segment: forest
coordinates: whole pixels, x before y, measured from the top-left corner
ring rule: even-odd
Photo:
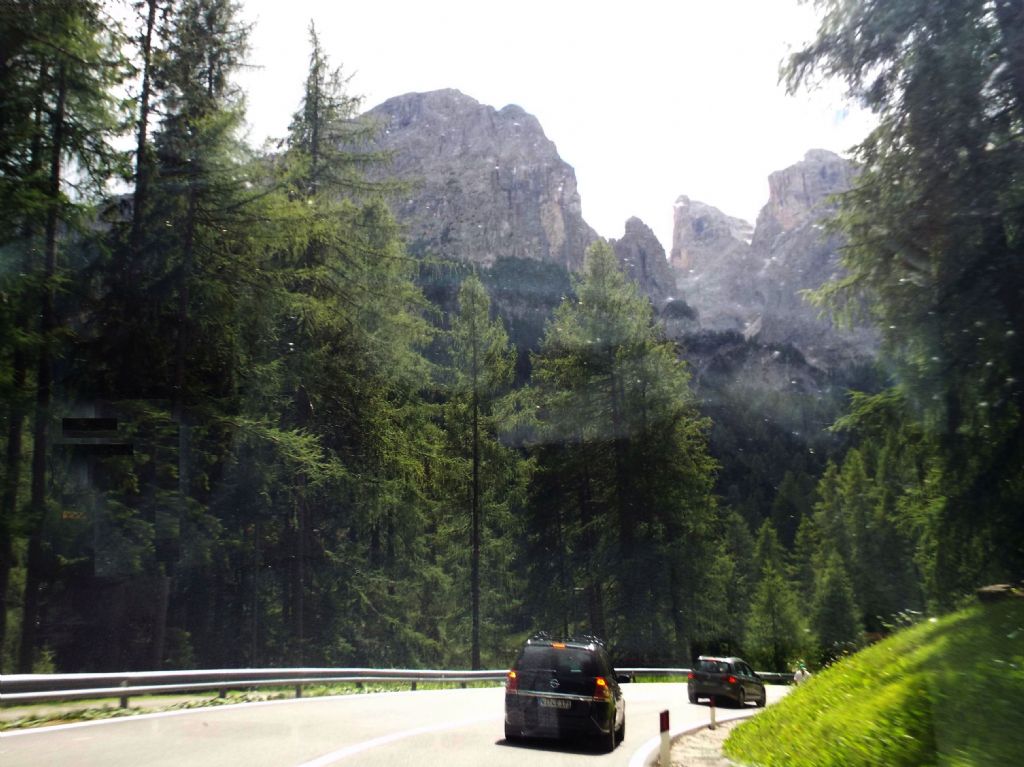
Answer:
[[[247,30],[231,0],[133,0],[124,20],[102,0],[4,0],[0,16],[0,672],[297,666],[501,668],[536,630],[601,635],[620,664],[687,664],[701,651],[736,653],[767,671],[827,663],[908,622],[956,608],[983,584],[1021,580],[1024,571],[1024,0],[822,0],[819,36],[783,63],[783,80],[792,93],[832,78],[878,116],[878,126],[852,153],[862,170],[829,226],[845,238],[843,275],[808,297],[840,321],[870,320],[882,338],[874,385],[844,395],[842,412],[822,435],[833,448],[822,460],[777,467],[783,476],[756,505],[739,490],[753,468],[728,446],[763,429],[760,419],[726,401],[709,408],[694,395],[684,348],[667,338],[657,316],[603,241],[593,246],[530,350],[517,347],[492,303],[495,276],[408,252],[388,204],[402,185],[388,181],[361,106],[310,24],[307,76],[286,136],[258,149],[242,140],[246,98],[232,79],[246,61]],[[450,274],[454,306],[431,301],[426,274]],[[791,460],[763,439],[761,461]]]

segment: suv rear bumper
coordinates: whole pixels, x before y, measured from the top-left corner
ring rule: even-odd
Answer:
[[[506,695],[505,716],[506,728],[527,737],[539,737],[560,738],[578,736],[596,736],[608,733],[614,725],[610,724],[611,716],[610,703],[587,700],[587,711],[570,710],[566,711],[550,708],[542,708],[539,704],[539,697],[530,695]]]

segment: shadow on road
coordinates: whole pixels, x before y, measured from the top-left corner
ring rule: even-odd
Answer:
[[[596,744],[592,744],[582,740],[563,740],[543,738],[526,738],[511,740],[502,738],[496,741],[495,746],[536,751],[552,751],[561,753],[582,754],[591,754],[601,751]]]

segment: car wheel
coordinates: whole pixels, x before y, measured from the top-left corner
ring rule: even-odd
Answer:
[[[741,708],[744,707],[746,702],[745,697],[745,690],[741,688],[738,692],[736,699],[737,706]]]
[[[504,728],[505,736],[506,741],[517,741],[522,738],[521,731],[506,724]]]
[[[624,741],[625,736],[626,732],[626,723],[624,717],[622,724],[617,732],[617,739],[620,744]]]
[[[692,691],[688,693],[689,702],[692,704],[696,704],[698,701],[698,697],[696,693]]]
[[[757,700],[756,705],[757,707],[762,708],[766,705],[766,690],[762,687],[761,695],[759,699]]]

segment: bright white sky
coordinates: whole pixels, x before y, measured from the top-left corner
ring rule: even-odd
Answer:
[[[300,96],[308,62],[308,24],[313,19],[333,65],[354,76],[349,90],[365,97],[366,109],[399,94],[452,87],[496,109],[513,102],[537,117],[564,160],[575,167],[585,218],[603,237],[620,237],[627,217],[640,216],[670,248],[673,203],[681,193],[753,222],[768,196],[767,174],[798,161],[810,147],[843,152],[868,133],[870,118],[845,104],[836,91],[789,97],[778,83],[778,66],[789,50],[812,38],[817,25],[813,7],[790,0],[512,0],[500,4],[483,0],[364,0],[357,2],[302,0],[241,0],[243,18],[254,23],[249,61],[257,67],[239,78],[246,91],[252,143],[283,135]]]

